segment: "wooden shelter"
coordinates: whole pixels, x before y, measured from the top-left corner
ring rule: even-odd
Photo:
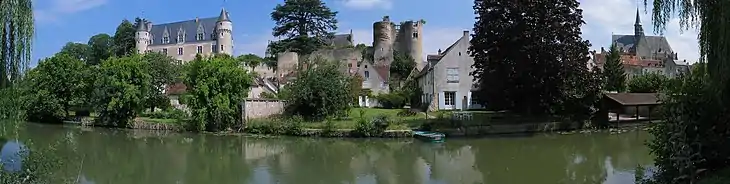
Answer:
[[[605,123],[612,122],[631,121],[652,120],[651,116],[654,108],[661,105],[657,93],[605,93],[601,101],[601,107],[597,115],[598,120]],[[629,117],[623,117],[620,115],[626,115],[628,114],[633,115]],[[609,113],[615,113],[616,117],[611,117]]]

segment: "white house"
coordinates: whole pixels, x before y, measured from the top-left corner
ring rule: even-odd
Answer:
[[[439,110],[453,110],[457,109],[462,110],[483,108],[475,95],[471,92],[476,90],[471,72],[475,70],[472,67],[474,60],[468,53],[468,49],[470,46],[469,38],[470,39],[469,31],[464,31],[462,37],[454,43],[443,52],[439,51],[438,55],[427,55],[427,64],[416,77],[420,86],[423,91],[422,102],[428,106],[428,111]]]

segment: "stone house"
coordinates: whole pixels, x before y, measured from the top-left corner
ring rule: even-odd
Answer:
[[[479,109],[483,107],[476,97],[472,92],[476,90],[475,83],[471,74],[474,70],[472,66],[475,59],[468,54],[468,49],[470,46],[470,38],[469,31],[464,31],[462,37],[442,52],[435,55],[427,55],[427,64],[415,77],[422,90],[422,97],[421,101],[426,108],[430,111],[456,109],[462,110],[471,109]]]

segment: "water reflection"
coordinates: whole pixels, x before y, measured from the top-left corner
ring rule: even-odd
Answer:
[[[129,183],[133,184],[184,183],[272,183],[295,184],[344,183],[373,183],[384,184],[407,183],[446,183],[450,184],[499,183],[600,183],[613,184],[633,182],[633,169],[638,165],[651,165],[651,158],[643,143],[647,136],[645,132],[632,132],[618,135],[598,134],[588,135],[544,136],[467,140],[451,139],[443,144],[429,144],[407,139],[397,140],[363,140],[296,138],[271,138],[265,139],[234,136],[224,136],[96,129],[92,130],[44,125],[28,125],[19,133],[21,138],[32,138],[35,147],[60,139],[73,139],[60,153],[70,163],[66,167],[70,175],[79,175],[81,183]],[[4,161],[6,150],[21,149],[17,142],[3,141],[2,153]]]

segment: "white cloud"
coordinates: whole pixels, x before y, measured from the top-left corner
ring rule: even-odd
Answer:
[[[583,27],[584,32],[582,37],[591,41],[593,49],[598,50],[602,47],[608,47],[611,43],[611,34],[633,34],[636,10],[639,6],[641,23],[646,33],[650,35],[657,33],[653,28],[651,16],[651,5],[647,6],[645,11],[643,4],[637,5],[635,0],[582,0],[581,5],[584,15],[584,21],[588,24]],[[663,34],[667,39],[673,50],[678,53],[679,59],[685,59],[689,62],[696,62],[699,57],[699,49],[697,41],[697,31],[693,29],[687,30],[680,29],[678,19],[671,20]]]
[[[34,15],[36,20],[42,22],[57,22],[58,18],[64,15],[72,14],[90,9],[106,4],[108,0],[50,0],[50,6],[34,10]],[[39,2],[43,0],[36,0],[33,4],[47,4],[44,2]]]
[[[390,0],[342,0],[341,3],[346,7],[354,9],[358,9],[365,10],[377,8],[388,9],[392,8],[392,1]]]

